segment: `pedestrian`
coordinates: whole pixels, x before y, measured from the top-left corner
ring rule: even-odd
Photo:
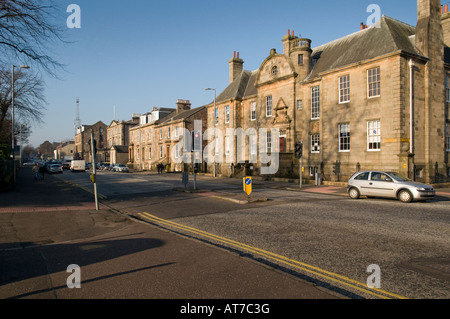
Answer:
[[[39,168],[39,172],[41,176],[41,180],[44,180],[45,167],[44,166],[40,166]]]
[[[34,179],[34,180],[38,180],[39,174],[39,166],[37,162],[33,167],[32,170],[33,175]]]
[[[162,174],[162,170],[163,166],[162,163],[160,163],[157,165],[158,173],[158,174]]]

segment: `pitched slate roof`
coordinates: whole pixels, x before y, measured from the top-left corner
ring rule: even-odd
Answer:
[[[311,72],[305,80],[317,78],[322,73],[367,60],[398,51],[402,51],[418,55],[422,55],[414,45],[415,27],[389,17],[383,16],[375,25],[371,27],[346,36],[313,49],[312,55],[313,67]]]
[[[175,111],[166,116],[156,123],[157,124],[164,124],[168,122],[174,121],[182,119],[185,119],[202,110],[206,107],[205,106],[201,106],[193,109],[183,111],[179,113],[178,113]]]

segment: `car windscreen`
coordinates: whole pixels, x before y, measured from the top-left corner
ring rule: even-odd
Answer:
[[[399,181],[409,181],[411,180],[399,174],[394,172],[390,172],[389,174],[394,180]]]

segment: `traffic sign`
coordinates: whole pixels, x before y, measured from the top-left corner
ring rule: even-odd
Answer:
[[[244,177],[243,180],[243,189],[245,193],[246,193],[249,197],[252,192],[252,178],[250,177]]]

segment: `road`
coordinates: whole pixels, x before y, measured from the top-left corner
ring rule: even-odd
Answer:
[[[269,200],[242,205],[230,200],[243,196],[241,181],[237,179],[197,177],[197,189],[205,191],[197,193],[185,193],[174,189],[181,187],[181,174],[131,174],[100,171],[97,180],[101,203],[143,221],[214,246],[240,252],[259,262],[265,263],[300,278],[352,298],[376,298],[449,299],[450,295],[450,222],[449,198],[441,196],[430,202],[405,204],[395,200],[375,199],[352,200],[337,190],[331,194],[296,189],[295,185],[254,181],[254,197]],[[59,177],[67,182],[90,191],[92,187],[87,174],[74,174],[66,173]],[[380,284],[379,288],[367,289],[368,278],[372,284]]]

